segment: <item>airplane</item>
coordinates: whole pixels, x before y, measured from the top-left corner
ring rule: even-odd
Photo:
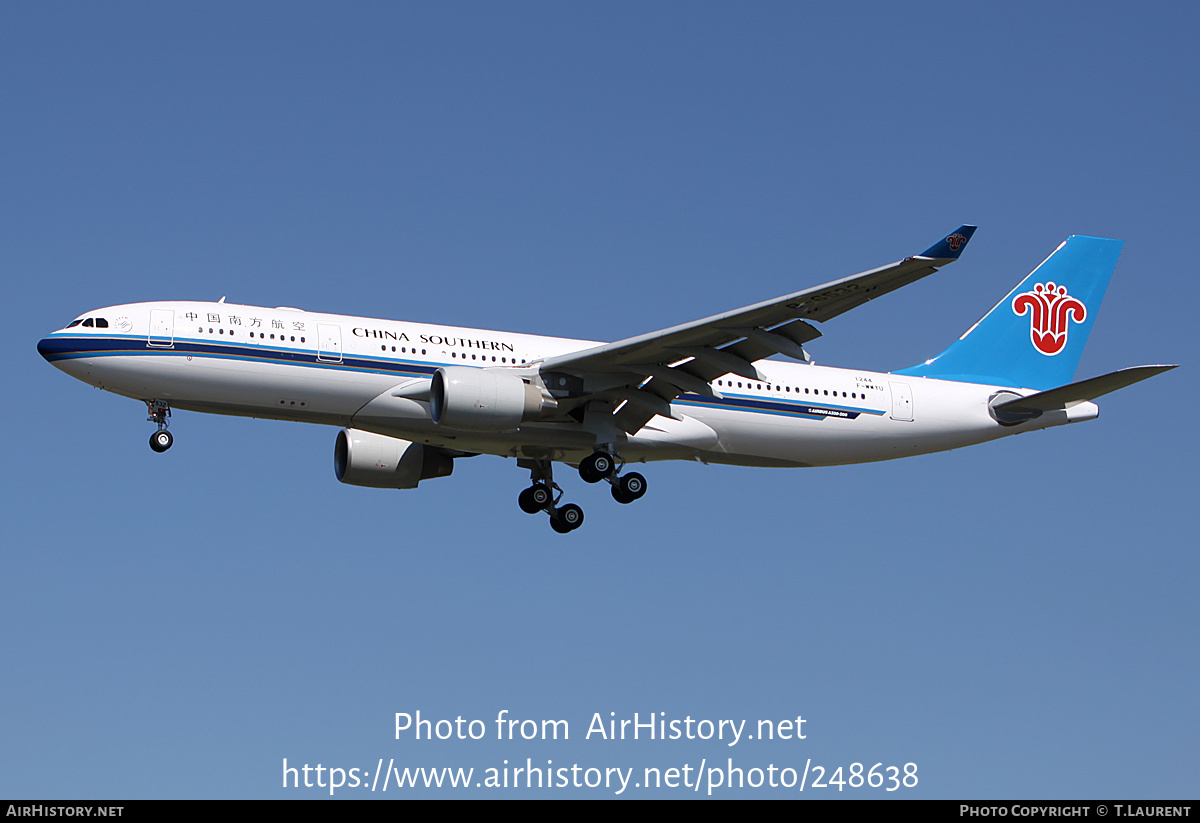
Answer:
[[[813,326],[921,278],[958,259],[977,227],[965,224],[921,253],[872,270],[700,320],[609,343],[229,304],[224,302],[154,302],[118,305],[87,312],[38,342],[38,352],[57,368],[89,384],[145,403],[156,429],[149,442],[155,452],[166,452],[174,441],[167,425],[173,409],[341,426],[334,445],[334,474],[343,484],[404,490],[452,473],[456,460],[481,454],[509,457],[530,472],[531,483],[517,498],[523,512],[547,514],[553,531],[566,534],[581,526],[585,515],[554,480],[553,463],[572,465],[587,483],[607,482],[619,504],[642,498],[648,481],[628,464],[669,460],[765,467],[810,467],[870,462],[941,451],[1097,417],[1096,398],[1176,367],[1171,365],[1138,366],[1071,383],[1124,242],[1078,235],[1069,237],[987,314],[939,355],[911,367],[884,374],[815,365],[805,347],[823,333]]]

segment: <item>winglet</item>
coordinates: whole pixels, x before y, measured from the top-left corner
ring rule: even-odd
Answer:
[[[964,225],[919,255],[919,257],[949,260],[957,260],[971,238],[977,227],[972,225]]]

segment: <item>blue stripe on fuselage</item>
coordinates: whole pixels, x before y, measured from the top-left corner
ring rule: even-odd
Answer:
[[[766,400],[743,396],[723,395],[722,399],[709,398],[697,394],[687,393],[672,402],[678,405],[695,406],[782,416],[798,417],[817,420],[832,417],[844,419],[855,419],[861,414],[878,415],[884,413],[880,410],[861,407],[844,406],[837,404],[819,404],[808,401],[781,400],[777,399]]]
[[[53,334],[39,341],[38,352],[50,362],[92,357],[121,356],[146,356],[169,357],[186,356],[386,374],[402,377],[431,376],[441,365],[461,365],[360,356],[343,356],[340,362],[317,360],[316,350],[307,348],[285,348],[260,344],[234,344],[176,337],[170,347],[148,346],[146,335],[63,335]],[[761,399],[750,396],[724,394],[720,400],[693,393],[685,393],[672,402],[677,405],[757,413],[817,420],[829,418],[856,419],[860,414],[879,415],[885,413],[878,409],[837,404],[815,403],[810,400]]]
[[[347,357],[344,353],[340,361],[318,360],[316,351],[308,348],[295,349],[256,344],[233,344],[177,338],[170,347],[148,346],[145,336],[58,336],[52,335],[38,342],[38,351],[50,362],[89,357],[120,356],[186,356],[335,369],[361,371],[402,376],[431,376],[439,364],[366,357]]]

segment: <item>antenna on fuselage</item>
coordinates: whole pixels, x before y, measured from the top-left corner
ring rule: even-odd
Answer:
[[[226,296],[224,295],[217,301],[219,305],[220,304],[222,304],[226,301]]]

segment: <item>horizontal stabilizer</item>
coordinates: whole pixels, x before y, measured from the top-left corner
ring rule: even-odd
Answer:
[[[1033,416],[1045,412],[1063,409],[1075,404],[1092,400],[1177,367],[1176,365],[1148,365],[1122,369],[1115,372],[997,404],[993,409],[996,413],[1026,416]]]

